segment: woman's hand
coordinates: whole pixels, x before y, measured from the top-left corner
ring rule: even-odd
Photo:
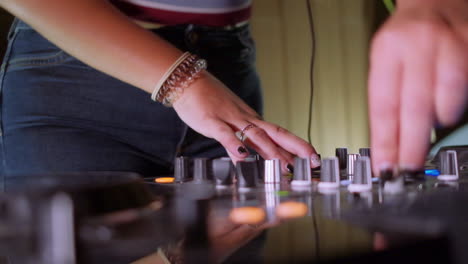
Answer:
[[[295,156],[312,158],[312,167],[320,166],[320,161],[313,147],[305,141],[289,132],[285,129],[278,126],[262,120],[260,116],[211,74],[204,72],[201,77],[186,89],[178,100],[173,105],[182,120],[195,130],[206,137],[213,138],[223,145],[234,163],[248,156],[246,145],[259,153],[265,159],[277,158],[281,160],[284,173],[293,170],[294,158]],[[237,131],[241,131],[250,124],[254,125],[244,131],[247,138],[243,143],[235,134]]]
[[[375,173],[388,169],[393,169],[397,166],[402,169],[417,169],[423,166],[430,142],[431,129],[435,123],[446,126],[454,124],[462,115],[467,99],[468,69],[468,0],[399,0],[396,12],[385,24],[374,38],[371,54],[371,68],[369,80],[369,96],[373,159]]]

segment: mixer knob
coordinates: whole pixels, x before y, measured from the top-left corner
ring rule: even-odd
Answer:
[[[189,158],[185,157],[178,157],[175,159],[174,170],[174,177],[175,182],[184,182],[189,180],[190,179],[189,166],[189,162],[190,162]]]
[[[258,178],[259,178],[258,173],[258,165],[256,161],[239,161],[236,165],[237,183],[237,187],[240,188],[254,188],[257,186]]]
[[[354,164],[354,176],[352,182],[348,187],[349,192],[361,192],[370,191],[372,188],[372,180],[371,165],[369,157],[359,157]]]
[[[255,157],[256,157],[257,164],[258,170],[258,176],[259,176],[258,180],[259,182],[263,182],[264,181],[265,165],[265,161],[261,156],[257,154]]]
[[[264,159],[258,154],[254,154],[256,155],[251,155],[244,159],[243,161],[250,161],[248,162],[254,161],[257,163],[258,173],[259,178],[256,180],[259,182],[263,182],[264,172]]]
[[[214,180],[212,178],[211,172],[209,171],[210,165],[209,167],[210,160],[206,158],[195,158],[194,161],[194,183],[200,183]]]
[[[355,162],[359,156],[359,154],[348,154],[347,163],[347,171],[348,179],[351,180],[353,179],[355,168],[354,170]]]
[[[360,148],[359,151],[359,155],[362,157],[367,157],[371,158],[371,152],[370,148]]]
[[[440,153],[440,175],[438,176],[438,180],[445,181],[453,181],[458,180],[459,176],[458,163],[457,156],[457,152],[453,150],[449,150]]]
[[[339,169],[342,170],[346,169],[347,163],[347,157],[348,153],[347,148],[336,148],[335,153],[337,155],[334,155],[338,158],[339,162]]]
[[[215,179],[216,185],[221,186],[226,186],[231,185],[233,181],[234,167],[232,162],[230,158],[225,157],[223,158],[215,159],[212,161],[213,175]]]
[[[331,158],[323,159],[322,164],[320,182],[318,185],[319,190],[335,189],[340,187],[340,183],[339,160],[335,157]]]
[[[302,158],[296,157],[295,160],[293,181],[290,183],[294,186],[307,186],[311,185],[311,173],[310,160],[307,158]]]
[[[264,182],[267,183],[279,183],[281,180],[281,161],[278,159],[274,159],[272,160],[266,160],[264,163]]]

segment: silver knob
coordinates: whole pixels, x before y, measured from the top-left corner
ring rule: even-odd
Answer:
[[[339,159],[335,157],[331,158],[327,158],[323,160],[321,170],[321,175],[320,182],[318,185],[319,190],[332,189],[334,189],[339,188],[340,184]]]
[[[281,180],[281,161],[278,159],[273,159],[271,160],[265,160],[265,165],[264,182],[267,183],[279,183]]]
[[[354,169],[355,161],[358,159],[359,155],[360,154],[348,154],[347,165],[347,174],[350,180],[352,180],[354,173]]]
[[[459,176],[458,163],[457,156],[457,152],[453,150],[447,150],[449,151],[441,152],[440,155],[440,175],[438,176],[438,180],[447,181],[451,181],[458,180]]]

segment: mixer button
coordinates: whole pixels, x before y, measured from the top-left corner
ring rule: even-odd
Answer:
[[[266,216],[265,212],[262,208],[254,207],[239,207],[241,208],[236,208],[232,209],[229,215],[229,219],[234,223],[239,224],[245,224],[254,225],[259,224],[265,220]]]
[[[301,202],[291,201],[287,201],[282,203],[281,203],[277,206],[276,210],[276,214],[279,218],[284,219],[288,219],[299,218],[307,215],[308,212],[308,208],[306,204]]]

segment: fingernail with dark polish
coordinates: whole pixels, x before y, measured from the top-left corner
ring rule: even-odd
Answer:
[[[293,173],[294,173],[294,167],[290,164],[289,163],[286,167],[288,171],[288,172]]]
[[[247,149],[245,147],[241,146],[237,149],[239,153],[239,154],[243,154],[247,153]]]
[[[310,160],[311,164],[313,168],[316,168],[321,166],[321,159],[318,154],[312,154]]]

